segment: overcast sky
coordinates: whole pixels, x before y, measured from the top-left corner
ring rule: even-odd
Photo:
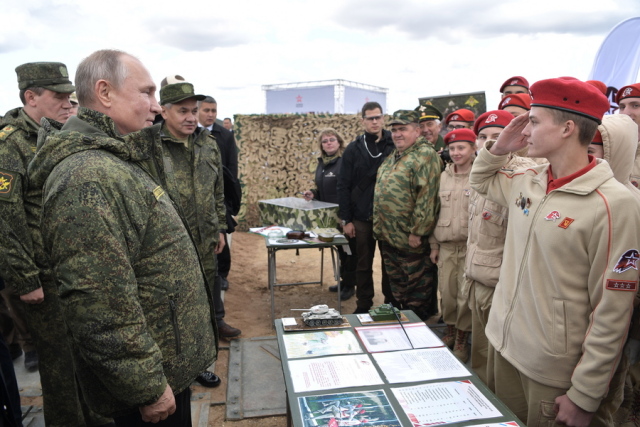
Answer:
[[[609,30],[625,19],[640,15],[640,0],[539,0],[535,2],[520,0],[483,1],[473,0],[311,0],[161,1],[112,0],[108,3],[83,0],[21,0],[4,3],[0,31],[0,112],[20,105],[14,67],[26,62],[45,61],[64,61],[73,77],[78,63],[91,52],[105,48],[120,49],[135,55],[148,67],[157,85],[166,74],[181,74],[194,84],[197,92],[214,96],[218,100],[219,117],[265,112],[265,97],[261,85],[336,79],[343,79],[388,88],[387,109],[391,111],[417,107],[419,97],[479,91],[487,92],[488,109],[496,108],[499,98],[498,90],[504,80],[514,75],[523,75],[531,82],[549,77],[570,76],[587,80],[596,52]]]

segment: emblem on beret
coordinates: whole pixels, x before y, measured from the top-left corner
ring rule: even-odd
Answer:
[[[457,115],[453,115],[451,118],[452,121],[458,120],[459,116],[456,114]]]
[[[502,104],[504,106],[508,104],[511,100],[511,98],[509,97],[505,99]]]
[[[487,118],[485,122],[486,123],[492,123],[497,121],[498,117],[496,114],[490,114]]]
[[[614,266],[613,272],[618,273],[622,273],[626,271],[631,269],[638,270],[637,263],[640,258],[640,253],[635,249],[630,249],[625,252],[620,258],[617,262],[615,268]]]
[[[632,87],[627,87],[623,92],[622,96],[625,97],[629,96],[632,93],[633,89]]]
[[[511,81],[510,85],[516,85],[520,82],[518,81],[520,80],[516,79],[512,81]]]

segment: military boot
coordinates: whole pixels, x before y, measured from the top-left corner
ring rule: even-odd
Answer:
[[[442,338],[441,338],[445,345],[450,349],[452,349],[454,345],[456,336],[456,332],[457,330],[454,325],[446,325],[447,327],[445,334]]]
[[[471,332],[457,330],[455,338],[455,342],[453,350],[453,354],[463,363],[467,363],[469,356],[470,346],[468,341],[471,334]]]

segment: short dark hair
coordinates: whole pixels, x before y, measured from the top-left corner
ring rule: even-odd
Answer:
[[[208,103],[217,104],[216,100],[212,97],[211,96],[207,96],[200,102]]]
[[[363,105],[361,113],[363,118],[365,117],[365,111],[368,111],[373,110],[377,108],[382,112],[383,112],[383,110],[381,106],[378,102],[373,101],[369,102],[368,102]]]
[[[23,105],[26,105],[26,101],[25,94],[26,91],[31,91],[35,93],[36,95],[40,96],[44,92],[45,88],[39,87],[31,87],[20,90],[19,95],[21,101]]]
[[[547,108],[547,109],[553,117],[554,123],[559,125],[570,120],[574,122],[579,131],[578,136],[581,145],[587,146],[592,142],[599,124],[594,120],[578,114],[562,110],[551,108]]]

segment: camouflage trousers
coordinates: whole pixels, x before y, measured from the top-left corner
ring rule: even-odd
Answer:
[[[416,253],[400,250],[380,240],[380,247],[391,290],[401,309],[410,309],[423,320],[427,320],[433,313],[431,298],[436,291],[435,287],[436,277],[435,268],[428,255],[428,251]]]
[[[32,304],[20,303],[15,305],[25,320],[30,331],[39,357],[39,368],[43,400],[43,410],[46,425],[56,427],[81,426],[100,426],[108,423],[112,420],[99,415],[90,410],[85,403],[80,389],[76,380],[75,373],[69,340],[63,319],[55,284],[47,281],[43,281],[44,301],[39,304]]]

